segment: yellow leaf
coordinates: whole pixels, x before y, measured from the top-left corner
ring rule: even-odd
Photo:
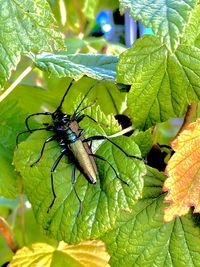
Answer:
[[[109,267],[108,260],[109,262],[110,256],[106,251],[105,246],[103,242],[94,240],[95,241],[84,241],[76,245],[69,245],[61,241],[57,248],[54,247],[45,243],[36,243],[29,247],[24,247],[17,251],[9,265],[9,267],[54,267],[52,266],[59,267]]]
[[[172,146],[175,151],[175,153],[172,157],[169,162],[166,170],[169,177],[165,180],[163,191],[169,191],[164,201],[170,203],[169,207],[165,208],[164,213],[164,221],[171,221],[174,217],[183,215],[187,214],[191,206],[194,206],[194,212],[200,212],[200,118],[196,122],[192,123],[179,135],[177,139],[172,142]]]

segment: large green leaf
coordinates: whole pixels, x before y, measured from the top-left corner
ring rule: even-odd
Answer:
[[[200,229],[196,227],[191,219],[191,215],[176,219],[170,223],[163,223],[163,208],[167,205],[163,203],[164,196],[162,190],[164,175],[153,169],[149,168],[147,174],[144,179],[145,183],[144,187],[143,198],[139,200],[130,214],[122,214],[120,219],[117,222],[116,229],[105,235],[103,239],[107,246],[108,252],[112,255],[110,263],[114,267],[128,267],[142,266],[149,267],[153,266],[158,267],[178,267],[182,266],[195,267],[199,266],[200,248]]]
[[[116,64],[118,61],[118,56],[110,56],[93,54],[89,54],[65,55],[66,54],[59,55],[46,53],[44,54],[34,55],[30,55],[34,62],[37,67],[44,71],[46,71],[51,74],[55,75],[60,78],[67,76],[77,80],[85,75],[98,80],[102,79],[106,80],[115,81],[116,75]]]
[[[115,224],[116,219],[119,215],[121,210],[130,210],[133,205],[140,196],[142,191],[143,183],[141,178],[145,172],[144,162],[137,160],[128,158],[116,147],[107,141],[100,145],[96,153],[102,156],[108,160],[116,170],[120,177],[130,185],[128,186],[117,179],[114,172],[110,166],[105,162],[97,160],[99,175],[96,186],[88,183],[83,175],[78,171],[76,171],[76,181],[75,186],[79,196],[83,203],[82,213],[78,217],[79,204],[75,194],[72,188],[71,178],[72,172],[72,162],[66,157],[61,161],[54,175],[55,190],[57,198],[48,215],[47,211],[53,197],[51,188],[50,177],[50,170],[60,153],[60,149],[57,143],[53,143],[46,148],[44,155],[40,162],[35,166],[31,168],[30,165],[38,158],[43,142],[50,134],[46,132],[40,133],[33,133],[25,142],[20,144],[18,149],[15,154],[14,161],[16,168],[21,174],[23,178],[25,192],[32,204],[35,215],[37,220],[45,230],[59,240],[63,239],[68,242],[77,242],[83,239],[96,238],[112,228]],[[120,138],[111,139],[130,154],[139,155],[139,150],[137,146],[131,138],[120,137]],[[99,125],[99,131],[92,129],[94,124],[90,123],[88,128],[87,135],[103,133]],[[97,110],[97,118],[99,122],[101,117],[101,113]],[[112,124],[105,122],[113,128]]]
[[[120,0],[120,5],[121,9],[126,10],[124,9],[129,9],[132,17],[136,20],[141,20],[144,25],[152,28],[154,32],[164,39],[164,43],[166,43],[168,47],[172,47],[172,50],[177,47],[180,42],[180,37],[183,35],[185,28],[189,22],[193,10],[196,6],[197,0],[181,0],[177,1],[171,0],[163,0],[157,1],[151,0],[145,1],[147,0]]]
[[[63,43],[60,35],[55,29],[55,21],[53,17],[49,6],[47,2],[43,0],[36,0],[38,1],[28,0],[24,1],[18,0],[10,0],[8,1],[0,0],[0,37],[1,41],[0,52],[1,57],[0,62],[0,86],[2,86],[7,78],[10,76],[11,72],[17,65],[20,59],[20,54],[31,50],[36,51],[51,51],[53,46],[56,49],[63,47]]]
[[[145,36],[134,43],[133,47],[122,53],[118,65],[118,81],[127,84],[133,84],[128,96],[128,107],[132,118],[136,127],[147,128],[156,123],[164,121],[171,117],[179,117],[184,115],[187,105],[193,101],[200,99],[200,50],[193,46],[180,45],[174,53],[172,53],[167,49],[165,45],[161,44],[159,39],[154,36]]]

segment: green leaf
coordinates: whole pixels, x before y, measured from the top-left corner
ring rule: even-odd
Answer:
[[[18,250],[11,261],[10,267],[22,266],[21,267],[35,266],[52,267],[56,266],[63,267],[67,266],[74,267],[109,267],[108,262],[110,257],[106,251],[104,245],[102,241],[97,241],[85,241],[77,245],[70,245],[63,243],[65,242],[60,242],[57,248],[44,243],[38,243],[34,244],[30,247],[24,247]]]
[[[12,0],[8,1],[0,0],[0,7],[1,5],[0,14],[1,36],[1,42],[0,53],[1,57],[0,62],[0,86],[2,86],[7,78],[10,76],[12,69],[16,68],[17,65],[20,59],[20,54],[31,50],[39,52],[40,51],[52,51],[52,45],[56,49],[63,47],[63,42],[59,33],[55,31],[55,21],[53,17],[49,6],[47,2],[42,0],[32,1],[34,0],[28,0],[24,1],[18,0]]]
[[[165,46],[160,43],[159,39],[154,36],[145,36],[139,40],[136,41],[132,48],[129,49],[121,55],[117,68],[118,68],[118,81],[127,84],[133,84],[128,96],[128,106],[131,117],[136,127],[147,128],[155,124],[155,123],[165,121],[171,117],[180,117],[184,115],[187,105],[194,101],[200,100],[200,89],[199,84],[200,80],[200,49],[190,46],[180,45],[174,53],[170,53]]]
[[[55,75],[60,78],[67,76],[76,80],[78,80],[85,75],[92,78],[99,80],[103,79],[106,80],[115,81],[116,75],[116,64],[118,60],[118,56],[109,56],[93,54],[64,55],[59,55],[46,53],[44,54],[34,55],[30,55],[35,63],[36,67],[51,74]]]
[[[0,115],[1,119],[0,124],[1,128],[0,135],[0,170],[1,168],[0,177],[0,195],[9,198],[16,198],[16,176],[14,172],[14,169],[12,165],[12,155],[15,145],[16,136],[23,123],[23,114],[16,101],[9,101],[1,103]],[[16,118],[16,114],[18,115]]]
[[[196,9],[194,9],[192,13],[190,18],[189,23],[186,28],[185,31],[184,35],[181,40],[181,43],[184,44],[189,45],[193,45],[199,48],[200,48],[199,35],[200,37],[200,15],[199,17],[200,11],[200,5],[197,5]]]
[[[196,6],[197,0],[181,0],[177,1],[171,0],[166,1],[166,0],[157,1],[151,0],[148,1],[144,0],[134,0],[136,1],[128,0],[120,0],[120,6],[122,10],[129,9],[130,13],[134,20],[141,20],[144,25],[153,29],[154,32],[163,38],[164,43],[166,43],[168,47],[172,49],[172,50],[176,48],[180,42],[180,38],[184,33],[185,28],[188,24],[193,10]]]
[[[170,223],[163,223],[163,208],[167,205],[162,203],[164,196],[162,190],[164,175],[158,172],[157,170],[149,168],[144,180],[145,181],[143,197],[134,207],[131,214],[122,215],[117,221],[116,228],[112,231],[104,236],[103,239],[106,244],[108,251],[112,256],[110,261],[111,265],[116,267],[153,266],[157,267],[176,266],[199,266],[200,244],[200,229],[196,227],[191,219],[191,215],[179,218]]]
[[[13,166],[11,165],[12,161],[12,159],[11,158],[7,158],[7,154],[8,154],[4,147],[0,144],[0,167],[1,171],[0,176],[0,196],[3,196],[9,198],[15,198],[16,196],[16,175],[15,177]]]
[[[48,107],[52,105],[56,102],[55,106],[56,108],[57,102],[52,95],[45,90],[39,88],[26,85],[19,85],[7,98],[6,100],[0,103],[0,143],[0,170],[1,168],[0,177],[0,196],[4,196],[8,198],[12,198],[16,197],[17,190],[16,181],[16,174],[12,165],[13,153],[16,146],[16,138],[19,133],[25,129],[24,121],[27,114],[33,112],[37,112],[40,107]]]
[[[153,130],[149,129],[147,131],[143,132],[141,131],[135,134],[135,132],[133,138],[133,139],[135,143],[139,146],[141,153],[142,157],[145,157],[151,149],[153,145],[153,137],[151,131]]]
[[[96,84],[92,90],[88,95],[86,101],[87,102],[82,104],[85,106],[92,104],[96,100],[96,104],[90,109],[94,111],[96,106],[99,105],[103,113],[107,115],[118,114],[122,113],[126,107],[126,100],[127,94],[119,91],[118,85],[110,82],[103,81],[100,83]],[[92,79],[87,77],[83,77],[78,81],[73,84],[71,89],[68,93],[66,98],[63,104],[65,111],[71,113],[75,110],[75,106],[78,105],[83,97],[88,91],[96,82]],[[65,93],[67,86],[72,79],[62,78],[60,79],[52,75],[48,80],[48,87],[50,91],[49,94],[53,95],[57,102],[55,107],[59,105],[59,99],[61,100],[62,96]],[[76,104],[72,101],[70,99],[76,99]],[[77,100],[77,96],[78,96],[79,101]],[[81,97],[77,95],[81,94]]]
[[[79,208],[79,203],[73,189],[71,181],[73,163],[67,157],[63,158],[54,174],[54,185],[57,198],[48,215],[47,210],[53,198],[50,179],[50,171],[56,159],[60,154],[60,148],[57,143],[53,142],[46,147],[44,155],[40,162],[32,168],[30,166],[38,157],[44,140],[50,135],[46,132],[40,133],[33,133],[25,142],[20,144],[18,149],[15,154],[14,161],[15,167],[21,174],[23,178],[25,192],[31,203],[38,223],[49,233],[59,240],[64,240],[67,242],[78,242],[81,240],[90,238],[95,239],[113,227],[115,224],[116,219],[119,215],[121,210],[130,210],[135,202],[141,195],[143,184],[143,180],[141,179],[145,172],[145,167],[143,162],[135,159],[128,158],[116,147],[107,141],[101,144],[96,154],[102,156],[108,160],[116,170],[122,180],[128,182],[129,187],[117,179],[113,170],[106,162],[97,160],[97,164],[99,175],[96,185],[89,184],[83,175],[77,169],[75,187],[77,192],[83,203],[81,216],[77,216]],[[128,153],[135,155],[140,155],[138,147],[130,138],[120,137],[121,138],[111,139]],[[93,126],[91,123],[89,129]]]

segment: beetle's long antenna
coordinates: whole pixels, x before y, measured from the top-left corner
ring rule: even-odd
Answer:
[[[63,96],[61,101],[57,109],[57,110],[61,109],[63,103],[66,96],[74,82],[74,80],[72,80],[67,89],[64,95]]]
[[[96,85],[102,82],[103,81],[96,81],[98,82],[94,83],[86,93],[81,101],[76,109],[73,115],[73,117],[75,113],[76,114],[78,111],[78,110],[82,104],[84,100],[85,100],[88,95]]]

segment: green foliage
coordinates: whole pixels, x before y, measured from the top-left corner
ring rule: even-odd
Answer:
[[[50,176],[52,166],[61,152],[59,144],[54,141],[46,146],[42,159],[33,168],[29,167],[39,156],[43,143],[52,133],[47,131],[41,131],[20,135],[18,148],[16,148],[16,135],[26,129],[24,122],[28,114],[56,110],[72,78],[76,80],[63,103],[63,110],[68,114],[72,114],[91,86],[96,85],[84,101],[82,108],[92,105],[83,112],[95,119],[96,123],[87,118],[80,122],[85,137],[96,135],[106,135],[127,153],[147,158],[152,146],[160,139],[164,145],[169,144],[170,139],[174,138],[177,130],[172,129],[168,119],[185,116],[188,105],[200,100],[200,6],[197,0],[166,1],[120,0],[121,11],[128,9],[135,20],[141,20],[143,24],[153,29],[155,35],[146,35],[135,42],[131,48],[126,49],[119,45],[110,44],[102,38],[96,39],[89,36],[98,10],[105,8],[115,9],[119,1],[67,1],[40,1],[1,1],[0,19],[1,25],[0,72],[0,83],[2,87],[11,74],[12,69],[16,68],[22,54],[26,54],[28,58],[21,60],[21,64],[5,87],[9,87],[24,69],[24,65],[31,64],[36,68],[31,75],[21,82],[9,96],[0,103],[0,197],[0,213],[14,228],[15,238],[20,247],[26,244],[33,248],[36,241],[37,254],[45,257],[46,249],[54,254],[53,264],[63,266],[76,266],[76,262],[70,256],[62,255],[62,263],[59,249],[55,248],[59,240],[74,244],[87,239],[99,239],[104,241],[111,258],[109,264],[113,266],[199,266],[200,230],[191,220],[192,214],[176,219],[169,223],[163,222],[163,209],[168,205],[163,202],[165,195],[162,191],[165,175],[147,166],[141,161],[128,157],[108,141],[92,141],[92,151],[108,160],[116,170],[120,178],[127,182],[129,186],[118,180],[112,168],[106,162],[96,159],[98,171],[97,183],[93,185],[88,183],[83,174],[76,168],[75,188],[83,204],[81,213],[78,217],[79,203],[74,191],[71,180],[73,160],[66,155],[61,161],[54,174],[54,185],[57,198],[51,210],[47,213],[48,208],[53,198]],[[122,136],[122,129],[114,116],[119,114],[126,114],[131,119],[133,134],[128,137]],[[30,119],[30,128],[43,127],[43,123],[52,123],[51,116],[35,116]],[[28,199],[33,207],[29,210],[25,208],[25,224],[23,224],[23,213],[18,198],[15,202],[7,199],[15,199],[23,189],[25,196],[25,207]],[[0,265],[11,258],[12,254],[6,247],[5,241],[0,238]],[[131,91],[121,92],[119,82],[125,85],[131,85]],[[163,132],[164,127],[170,128],[167,138]],[[105,47],[111,55],[101,54]],[[66,35],[63,41],[60,31]],[[40,248],[39,242],[46,242]],[[27,262],[26,251],[23,256]],[[67,44],[67,52],[63,43]]]
[[[197,29],[196,33],[191,36],[191,41],[187,41],[191,31],[191,23],[188,19],[188,12],[182,14],[185,21],[185,27],[186,31],[181,34],[173,36],[166,35],[176,41],[176,49],[170,50],[167,41],[159,36],[151,36],[147,35],[136,41],[132,47],[120,55],[120,58],[117,69],[117,80],[122,83],[129,84],[133,84],[128,97],[129,114],[137,128],[148,128],[157,123],[165,121],[172,117],[181,117],[185,114],[187,106],[193,101],[198,101],[200,97],[200,89],[199,84],[200,70],[199,66],[200,56],[199,48],[194,46],[195,40],[199,34]],[[198,18],[199,14],[195,9],[190,15],[193,21],[193,27],[198,28]],[[175,7],[182,12],[183,10],[181,3],[185,5],[187,1],[182,1]],[[154,16],[154,23],[159,24],[161,18],[164,19],[161,15],[160,17]],[[147,10],[146,7],[142,13],[146,14]],[[154,8],[149,15],[153,16]],[[167,28],[170,34],[174,31]],[[141,112],[141,106],[145,107]],[[189,1],[194,4],[195,1]],[[153,27],[153,23],[149,25]],[[173,2],[169,1],[169,4]]]
[[[24,179],[25,192],[31,202],[37,220],[47,232],[50,232],[56,239],[68,242],[76,242],[90,238],[94,239],[99,237],[102,233],[113,227],[121,209],[130,209],[136,200],[140,197],[143,183],[141,178],[145,171],[145,169],[142,162],[137,160],[129,159],[117,148],[107,142],[101,145],[95,153],[108,159],[124,181],[128,182],[128,186],[117,180],[115,174],[108,164],[97,160],[99,173],[97,184],[94,186],[89,184],[81,173],[77,172],[76,181],[75,186],[78,194],[83,202],[83,209],[81,215],[77,217],[79,207],[79,203],[73,190],[71,182],[72,162],[65,158],[59,165],[54,176],[55,186],[55,190],[57,197],[55,204],[49,214],[46,213],[52,200],[52,193],[50,181],[50,171],[53,164],[60,153],[60,149],[55,142],[47,147],[43,158],[36,166],[30,168],[30,164],[34,162],[38,157],[42,144],[50,134],[46,133],[33,133],[24,143],[20,144],[14,158],[14,162],[17,169]],[[113,141],[123,148],[128,152],[138,156],[139,151],[135,143],[130,139],[120,137]],[[90,122],[90,127],[93,128],[91,132],[87,131],[88,137],[95,131]],[[101,121],[101,114],[98,110],[97,117],[93,116]],[[99,129],[98,134],[106,134],[100,129]],[[109,127],[110,121],[106,120],[106,123]],[[120,164],[123,160],[123,165]]]
[[[111,266],[121,267],[130,266],[184,266],[199,266],[200,242],[200,229],[194,226],[190,215],[180,218],[175,219],[175,221],[168,223],[163,222],[163,207],[167,205],[162,203],[164,196],[162,190],[163,183],[165,176],[157,171],[149,168],[147,174],[144,178],[144,186],[143,197],[134,207],[131,213],[123,213],[117,221],[117,227],[109,233],[104,236],[103,239],[107,245],[109,253],[113,255],[111,259]]]
[[[176,49],[179,43],[179,39],[184,33],[184,31],[188,24],[190,19],[191,14],[196,7],[197,1],[195,0],[181,0],[177,2],[173,1],[166,1],[162,0],[158,2],[152,0],[148,1],[142,0],[143,1],[138,0],[134,1],[128,0],[120,0],[120,7],[123,9],[129,9],[132,17],[136,20],[141,20],[146,27],[151,27],[156,34],[163,40],[163,43],[166,43],[167,47],[172,50]]]
[[[70,77],[78,80],[85,75],[92,78],[97,79],[103,79],[113,81],[115,81],[116,71],[116,64],[119,58],[115,56],[93,55],[87,55],[83,54],[73,55],[65,55],[64,53],[61,55],[49,54],[39,55],[34,57],[31,55],[33,59],[36,66],[40,69],[56,76],[60,78],[63,77]]]
[[[19,62],[21,53],[25,53],[31,50],[39,52],[42,51],[52,51],[52,44],[56,49],[63,48],[63,42],[61,38],[61,34],[55,31],[55,21],[53,17],[50,9],[46,1],[40,0],[35,1],[31,0],[23,1],[18,0],[16,1],[7,1],[1,0],[0,3],[1,8],[0,11],[0,24],[5,26],[1,26],[1,42],[0,53],[1,57],[0,62],[0,88],[4,84],[5,80],[11,75],[11,70],[15,68]]]

